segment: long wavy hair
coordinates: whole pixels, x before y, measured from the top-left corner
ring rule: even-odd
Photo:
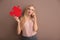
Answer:
[[[25,21],[25,16],[27,12],[28,8],[33,7],[34,8],[34,12],[35,14],[35,9],[34,5],[28,5],[25,9],[23,15],[20,20],[21,20],[21,23],[20,23],[22,27],[23,25],[24,24],[26,20]],[[31,17],[32,19],[32,16]]]

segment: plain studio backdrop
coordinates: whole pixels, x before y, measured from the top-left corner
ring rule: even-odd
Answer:
[[[37,21],[39,29],[37,35],[38,40],[60,40],[60,0],[0,0],[0,40],[19,40],[19,39],[16,32],[17,28],[17,22],[13,19],[14,18],[10,16],[9,13],[13,6],[16,5],[20,5],[23,10],[24,10],[24,8],[28,5],[33,4],[36,8]]]

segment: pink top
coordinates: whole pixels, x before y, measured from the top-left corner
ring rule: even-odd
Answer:
[[[25,22],[23,26],[23,28],[22,32],[23,30],[22,34],[23,36],[30,37],[36,34],[37,33],[33,31],[33,21],[32,20],[29,20],[25,21]]]

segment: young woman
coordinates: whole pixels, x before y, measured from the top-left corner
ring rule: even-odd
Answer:
[[[35,7],[32,5],[28,5],[30,6],[27,6],[24,12],[24,14],[21,18],[20,16],[20,20],[18,17],[14,16],[14,17],[18,23],[17,32],[18,30],[18,36],[21,32],[22,30],[22,40],[37,40],[36,35],[38,30],[37,21],[36,15],[35,12]]]

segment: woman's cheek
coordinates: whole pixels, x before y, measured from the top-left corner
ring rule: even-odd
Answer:
[[[31,15],[33,13],[28,14]]]

